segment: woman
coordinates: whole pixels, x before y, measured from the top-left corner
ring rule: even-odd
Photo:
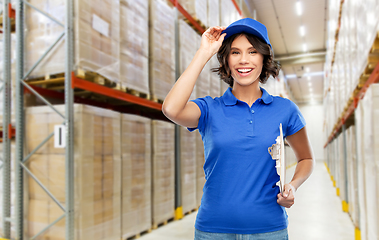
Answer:
[[[259,87],[259,82],[265,83],[269,76],[277,77],[280,67],[273,59],[273,54],[265,26],[253,19],[245,18],[233,23],[228,27],[212,27],[203,34],[200,47],[190,64],[175,84],[167,96],[163,104],[163,113],[174,122],[187,128],[191,131],[198,129],[204,142],[205,158],[204,168],[206,181],[203,191],[203,195],[195,226],[195,239],[276,239],[288,239],[287,227],[288,223],[285,207],[290,208],[294,203],[296,189],[310,176],[313,169],[314,162],[306,131],[304,119],[296,105],[288,99],[269,95],[264,89]],[[279,132],[279,124],[282,123],[284,136],[294,151],[298,162],[293,179],[285,186],[282,194],[276,184],[279,180],[275,165],[267,149],[274,144]],[[208,60],[216,53],[220,64],[216,70],[220,76],[230,87],[222,96],[213,99],[209,96],[191,101],[189,99],[198,77]]]

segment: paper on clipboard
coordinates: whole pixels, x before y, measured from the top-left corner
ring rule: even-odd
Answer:
[[[282,129],[282,125],[281,122],[279,127],[280,131],[280,135],[276,138],[276,143],[272,145],[272,146],[268,148],[268,152],[269,152],[273,160],[276,160],[276,166],[277,172],[280,177],[280,192],[283,193],[286,176],[286,166],[285,162],[284,145],[283,133]]]

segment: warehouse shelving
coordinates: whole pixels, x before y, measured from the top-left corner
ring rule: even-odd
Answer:
[[[375,68],[374,70],[368,79],[361,88],[361,89],[357,91],[357,92],[350,102],[351,103],[347,105],[346,110],[341,116],[336,124],[325,145],[324,146],[325,149],[329,143],[341,132],[342,128],[342,127],[350,118],[354,116],[354,112],[357,106],[359,101],[363,98],[367,90],[370,86],[371,84],[379,82],[379,63],[378,63]]]
[[[66,226],[65,239],[74,239],[74,173],[73,150],[74,134],[73,125],[74,117],[73,106],[74,102],[89,104],[122,112],[128,112],[162,120],[167,120],[161,112],[162,104],[87,81],[75,75],[74,68],[73,12],[73,0],[66,1],[65,20],[64,24],[24,0],[16,0],[16,10],[11,10],[10,15],[14,14],[16,34],[16,80],[15,115],[16,123],[14,128],[10,129],[10,88],[11,84],[10,71],[10,43],[11,19],[7,11],[3,12],[4,33],[4,82],[4,103],[3,125],[3,135],[15,134],[16,138],[15,155],[15,191],[16,195],[15,210],[15,219],[10,219],[10,138],[4,138],[3,174],[5,187],[2,194],[3,199],[3,222],[4,238],[10,238],[10,224],[13,223],[15,228],[15,239],[23,239],[24,228],[23,224],[24,220],[23,196],[25,172],[35,180],[65,213],[63,214],[33,237],[33,240],[60,220],[65,218]],[[51,138],[53,134],[48,135],[45,140],[40,143],[38,147],[25,157],[24,150],[24,133],[25,127],[24,98],[27,93],[34,94],[53,109],[56,109],[45,97],[64,99],[65,109],[64,114],[59,113],[62,117],[66,130],[65,167],[66,198],[64,207],[32,173],[25,164],[34,152]],[[24,10],[26,6],[34,9],[53,21],[64,27],[64,31],[40,58],[32,68],[25,75],[24,68],[24,46],[25,42],[24,31]],[[36,66],[41,62],[63,37],[65,38],[65,54],[64,93],[36,86],[29,85],[26,79]],[[118,102],[100,102],[75,96],[75,89],[80,89],[105,96]],[[175,0],[170,0],[179,12],[202,34],[205,30]],[[4,9],[11,9],[10,0],[3,0]],[[176,153],[176,168],[180,167],[180,159]],[[176,183],[176,195],[180,195],[180,184]],[[235,0],[231,0],[240,14],[242,13]],[[181,200],[176,199],[176,207],[180,210]],[[180,219],[184,214],[179,211],[176,217]],[[178,48],[178,40],[175,47]],[[177,171],[176,176],[181,173]]]
[[[1,90],[3,94],[3,124],[1,132],[3,148],[2,163],[1,167],[3,174],[2,178],[3,182],[3,189],[2,198],[3,202],[2,225],[4,237],[10,239],[11,229],[11,163],[11,138],[15,135],[15,130],[11,124],[11,51],[10,53],[11,43],[12,21],[14,23],[15,13],[10,3],[10,0],[3,0],[2,26],[3,28],[2,32],[3,36],[3,76],[1,76],[3,83]]]

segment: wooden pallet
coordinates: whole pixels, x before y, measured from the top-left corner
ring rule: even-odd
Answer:
[[[195,208],[189,211],[184,213],[183,215],[185,216],[197,211],[198,211],[198,208]]]
[[[151,233],[152,231],[151,227],[150,229],[143,231],[137,234],[127,238],[125,238],[125,240],[138,239],[142,236],[148,233]]]
[[[201,31],[200,33],[199,31],[196,27],[192,25],[190,21],[186,18],[184,18],[184,21],[188,24],[200,35],[202,35]],[[207,28],[200,20],[195,17],[193,17],[193,18],[206,32]]]
[[[163,104],[163,100],[156,98],[158,97],[152,96],[150,99],[150,100],[155,102],[158,103]]]
[[[169,219],[157,224],[153,224],[152,229],[154,229],[154,230],[158,228],[159,227],[167,225],[168,223],[174,221],[174,218],[171,218]]]
[[[150,95],[148,94],[137,91],[130,88],[123,87],[122,84],[114,82],[99,74],[94,72],[81,69],[79,69],[75,72],[77,77],[88,81],[94,83],[107,87],[124,92],[131,94],[138,97],[150,100]],[[65,73],[58,73],[56,74],[47,74],[43,76],[31,79],[27,79],[26,81],[29,85],[33,85],[42,87],[51,90],[64,90],[65,86]],[[80,95],[84,97],[93,93],[83,90],[75,91],[75,95]],[[155,101],[159,103],[159,100]]]

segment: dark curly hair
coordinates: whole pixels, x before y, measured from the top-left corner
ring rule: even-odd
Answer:
[[[266,83],[271,74],[274,78],[278,76],[281,67],[279,63],[273,60],[273,53],[271,49],[270,45],[267,44],[262,40],[254,35],[246,33],[238,33],[240,34],[235,34],[230,37],[224,41],[217,54],[217,57],[220,64],[219,68],[212,68],[212,72],[216,72],[220,77],[223,81],[230,85],[230,87],[234,87],[233,86],[234,81],[231,75],[231,71],[228,65],[228,58],[231,51],[231,46],[233,41],[238,37],[244,34],[248,40],[257,51],[262,54],[264,58],[263,63],[262,71],[259,77],[259,81],[264,84]]]

